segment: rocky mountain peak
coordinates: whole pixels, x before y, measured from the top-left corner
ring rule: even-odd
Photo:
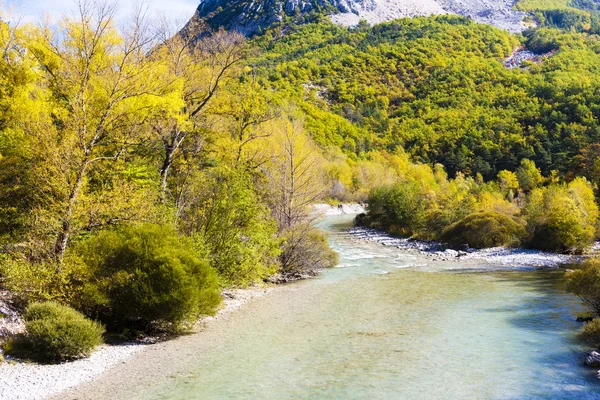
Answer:
[[[399,18],[451,13],[469,17],[478,22],[490,24],[509,31],[518,32],[523,30],[523,19],[525,14],[514,10],[515,0],[261,0],[202,0],[197,10],[195,18],[204,21],[214,28],[223,27],[229,30],[236,30],[246,35],[250,36],[282,21],[287,17],[295,17],[318,10],[329,12],[334,22],[346,26],[353,26],[364,20],[370,23],[379,23]]]

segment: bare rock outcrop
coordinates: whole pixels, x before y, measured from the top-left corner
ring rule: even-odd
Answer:
[[[254,35],[271,26],[290,18],[296,18],[317,10],[329,12],[333,21],[338,24],[346,26],[355,26],[362,20],[375,24],[405,17],[428,16],[448,13],[460,15],[471,18],[477,22],[488,24],[514,32],[521,32],[525,27],[523,21],[525,13],[514,10],[515,0],[351,0],[265,0],[261,1],[239,0],[202,0],[193,21],[201,21],[215,28],[223,27],[229,30],[236,30],[248,36]]]

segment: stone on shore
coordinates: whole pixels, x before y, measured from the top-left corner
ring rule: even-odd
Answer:
[[[584,362],[585,366],[596,367],[600,367],[600,353],[596,351],[590,351],[592,352],[588,353]]]

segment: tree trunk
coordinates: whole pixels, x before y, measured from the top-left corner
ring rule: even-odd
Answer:
[[[77,199],[81,190],[87,166],[87,162],[84,162],[79,171],[73,188],[70,194],[62,221],[62,226],[57,238],[55,246],[55,256],[60,260],[62,260],[66,251],[71,234],[72,216]]]
[[[169,137],[164,137],[163,142],[165,151],[163,163],[160,171],[161,185],[161,202],[165,203],[167,198],[168,190],[168,179],[170,170],[173,163],[174,156],[177,150],[179,149],[186,137],[186,133],[176,130],[174,130]]]
[[[173,162],[174,147],[170,145],[165,147],[165,157],[160,171],[161,183],[161,202],[164,203],[166,202],[168,187],[168,177],[171,166]]]

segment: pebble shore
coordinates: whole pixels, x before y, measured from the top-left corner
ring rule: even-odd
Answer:
[[[131,344],[111,345],[103,345],[89,358],[66,363],[51,365],[44,365],[26,362],[7,357],[4,363],[0,363],[0,400],[41,400],[55,396],[60,397],[60,393],[92,380],[104,372],[128,359],[137,353],[153,349],[157,344],[146,344],[135,343]],[[200,330],[207,324],[217,320],[222,316],[239,309],[253,298],[262,296],[270,291],[271,287],[258,287],[258,288],[227,290],[222,293],[224,300],[222,309],[215,316],[201,319],[197,325],[196,330]],[[2,326],[5,318],[0,318],[0,326]],[[7,305],[0,301],[0,307]]]
[[[5,362],[0,364],[0,400],[39,400],[53,397],[60,398],[60,393],[88,382],[138,353],[144,351],[154,350],[159,344],[149,344],[134,343],[117,345],[102,345],[90,358],[67,363],[52,365],[44,365],[26,362],[7,357]],[[222,309],[213,317],[207,317],[200,320],[194,330],[199,331],[207,324],[212,323],[221,317],[241,308],[253,298],[262,296],[273,289],[268,286],[247,289],[225,290],[222,294],[224,300]],[[23,323],[17,311],[10,304],[8,292],[0,292],[0,340],[3,336],[16,334],[22,332],[24,328]],[[323,204],[314,206],[318,215],[327,216],[350,214],[358,214],[366,211],[363,206],[355,204],[344,204],[340,206]]]

